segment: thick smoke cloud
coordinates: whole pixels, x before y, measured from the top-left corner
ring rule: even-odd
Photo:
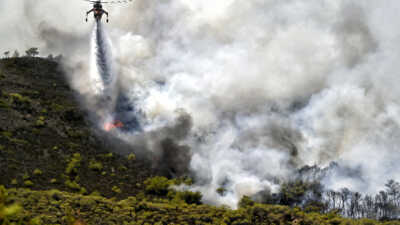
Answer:
[[[295,177],[298,169],[305,165],[327,166],[333,161],[339,163],[321,180],[329,188],[349,187],[360,192],[376,192],[390,178],[400,180],[398,173],[400,155],[398,151],[400,132],[399,82],[400,34],[398,15],[400,5],[399,1],[312,0],[308,1],[286,0],[263,0],[169,1],[138,0],[125,7],[115,6],[109,7],[111,23],[107,29],[113,44],[117,93],[123,93],[124,104],[130,105],[123,117],[133,117],[141,127],[131,132],[114,130],[112,134],[153,157],[155,162],[173,174],[191,173],[196,181],[194,189],[202,191],[206,202],[235,206],[242,195],[251,195],[267,190],[276,191],[281,181]],[[66,55],[66,67],[73,86],[89,103],[95,98],[90,89],[89,37],[92,25],[83,23],[84,13],[90,6],[78,1],[63,5],[51,0],[36,1],[28,0],[23,2],[7,0],[0,2],[0,13],[7,16],[0,23],[0,28],[3,34],[0,38],[1,49],[23,48],[36,44],[45,53],[58,52]],[[222,186],[228,191],[222,197],[215,191]],[[10,21],[17,22],[18,26],[10,28]]]

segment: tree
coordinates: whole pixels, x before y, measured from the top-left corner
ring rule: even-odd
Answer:
[[[389,180],[385,185],[386,189],[387,192],[390,197],[390,199],[391,203],[397,206],[399,206],[400,190],[400,184],[397,182],[393,180]]]
[[[374,200],[374,198],[370,195],[365,195],[364,199],[362,201],[363,207],[362,205],[363,213],[363,217],[366,217],[371,219],[375,219],[377,218],[376,211],[376,206]]]
[[[330,190],[326,192],[326,194],[328,202],[328,206],[333,210],[337,209],[337,204],[336,204],[339,198],[340,194],[340,193],[337,192],[332,190]]]
[[[389,208],[390,210],[389,198],[387,192],[383,191],[380,191],[379,194],[376,195],[376,199],[377,205],[378,206],[380,210],[380,214],[379,217],[382,218],[389,218]]]
[[[18,51],[16,50],[15,49],[13,56],[13,58],[18,58],[20,55]]]
[[[247,196],[243,196],[239,202],[238,204],[239,208],[244,208],[253,206],[255,204],[253,200],[249,197]]]
[[[34,57],[38,55],[39,53],[38,48],[34,47],[31,48],[27,50],[26,51],[26,55],[29,57]]]
[[[341,204],[341,208],[343,211],[343,215],[345,215],[346,211],[346,206],[347,200],[348,200],[351,193],[349,189],[347,188],[342,188],[340,194]]]
[[[54,61],[58,62],[59,63],[60,63],[63,57],[63,56],[64,55],[61,54],[57,55],[55,58],[54,56]]]
[[[9,58],[9,55],[10,51],[6,51],[5,53],[4,51],[5,58]]]
[[[355,192],[350,194],[350,199],[349,212],[349,216],[352,218],[359,218],[361,213],[360,212],[360,204],[362,196],[359,192]]]
[[[322,201],[322,194],[323,190],[322,185],[318,182],[307,182],[300,180],[296,180],[294,181],[290,181],[281,185],[280,192],[280,204],[291,206],[295,206],[320,205],[315,203]]]

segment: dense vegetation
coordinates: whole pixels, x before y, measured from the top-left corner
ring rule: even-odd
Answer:
[[[335,211],[324,214],[316,212],[306,212],[297,207],[270,205],[255,203],[246,196],[241,200],[239,209],[233,210],[222,207],[215,207],[196,203],[188,202],[188,198],[183,198],[180,193],[170,189],[167,194],[159,195],[152,195],[143,193],[119,201],[93,195],[84,195],[62,192],[57,190],[41,191],[34,191],[27,189],[12,189],[6,190],[0,187],[0,224],[6,225],[13,224],[30,224],[34,225],[45,224],[70,224],[74,225],[87,224],[103,225],[108,224],[121,224],[125,225],[136,224],[215,224],[222,225],[226,224],[239,225],[266,224],[288,224],[321,225],[328,224],[335,225],[344,224],[348,225],[357,224],[387,224],[395,225],[400,223],[395,221],[385,222],[379,222],[369,219],[361,219],[357,220],[342,218]],[[149,182],[154,184],[161,180],[160,186],[163,186],[163,178],[157,178]],[[151,184],[149,189],[155,188]],[[195,192],[190,194],[197,196]]]
[[[191,179],[168,179],[159,175],[146,160],[134,154],[121,155],[108,151],[116,147],[103,142],[101,132],[94,134],[86,115],[77,105],[76,101],[63,76],[56,61],[31,57],[16,57],[0,60],[0,213],[0,225],[23,224],[37,225],[42,224],[71,224],[75,225],[86,224],[120,224],[124,225],[137,224],[281,224],[400,224],[396,221],[378,222],[372,219],[396,219],[400,204],[400,185],[393,181],[388,182],[384,191],[373,197],[354,193],[346,189],[339,192],[325,191],[319,183],[300,180],[284,183],[279,194],[264,193],[260,204],[255,202],[249,197],[243,197],[236,211],[225,207],[215,207],[203,204],[200,193],[188,191],[176,191],[173,187],[180,184],[191,185]],[[345,219],[341,215],[354,218],[367,217],[371,219]],[[225,190],[221,187],[217,192],[223,195]]]

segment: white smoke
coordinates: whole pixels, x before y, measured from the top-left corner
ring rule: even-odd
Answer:
[[[137,117],[142,127],[141,132],[125,133],[113,133],[136,146],[145,146],[143,150],[157,152],[163,139],[172,137],[179,146],[190,146],[190,169],[196,180],[194,190],[201,190],[206,202],[235,206],[242,195],[251,195],[265,189],[277,190],[280,180],[289,179],[301,166],[314,164],[325,166],[336,160],[342,169],[335,170],[322,181],[329,188],[349,187],[356,191],[374,192],[382,188],[385,181],[392,178],[400,181],[400,177],[395,171],[399,170],[400,110],[399,105],[400,89],[396,87],[399,82],[400,34],[398,15],[400,2],[392,0],[382,2],[370,0],[363,1],[347,0],[311,0],[307,1],[291,0],[258,0],[174,1],[137,0],[129,6],[110,8],[110,36],[114,44],[116,69],[118,76],[118,88],[135,107],[132,116]],[[185,134],[175,137],[172,131],[182,113],[191,117],[190,127],[185,126]],[[88,68],[81,66],[79,76],[73,76],[74,87],[83,94],[87,93],[82,74],[88,74]],[[86,57],[71,53],[76,56],[70,64],[74,65]],[[225,196],[219,196],[215,190],[220,187],[227,189]],[[44,37],[46,43],[52,43]],[[47,3],[37,3],[42,6]]]

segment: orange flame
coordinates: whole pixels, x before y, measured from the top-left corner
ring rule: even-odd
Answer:
[[[109,122],[110,123],[105,123],[104,126],[104,130],[108,132],[112,130],[117,128],[121,128],[125,126],[124,125],[121,121],[117,120],[118,121],[115,121],[111,123]]]

